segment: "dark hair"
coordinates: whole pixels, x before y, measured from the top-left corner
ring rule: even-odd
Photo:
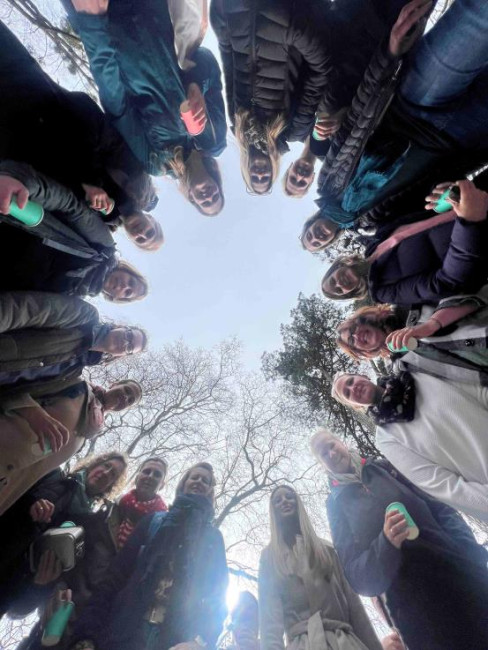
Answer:
[[[121,379],[123,380],[118,380],[114,382],[109,386],[109,390],[115,386],[125,385],[129,385],[129,384],[133,385],[137,387],[139,391],[139,396],[134,402],[131,406],[135,406],[141,399],[143,394],[143,390],[141,385],[138,381],[131,379]],[[142,329],[141,331],[144,337],[146,336],[145,332]],[[144,339],[143,337],[143,350],[145,347]]]
[[[332,221],[328,220],[326,216],[322,215],[320,210],[306,220],[303,226],[301,234],[300,233],[299,238],[303,248],[308,251],[305,245],[305,237],[306,233],[311,226],[320,219],[323,219],[332,223]],[[328,243],[312,252],[319,252],[323,250],[333,243],[343,234],[344,230],[338,227],[332,236],[332,238],[327,242]]]
[[[146,458],[140,463],[140,464],[137,469],[137,474],[139,473],[148,462],[153,462],[161,464],[164,468],[164,475],[166,476],[168,469],[168,464],[166,460],[161,457],[157,456],[151,456]]]
[[[207,470],[211,476],[211,485],[212,489],[210,495],[209,493],[209,498],[213,504],[215,496],[214,490],[216,483],[213,467],[210,463],[203,461],[204,462],[199,462],[192,466],[184,472],[177,485],[176,490],[176,496],[180,496],[184,494],[184,488],[185,484],[189,477],[191,472],[195,469],[199,468]]]
[[[328,298],[333,300],[340,301],[355,299],[364,299],[368,294],[368,285],[367,280],[370,263],[358,254],[351,255],[342,255],[336,258],[322,278],[321,287],[323,295]],[[359,279],[358,286],[346,294],[336,295],[324,289],[324,283],[340,266],[345,266],[350,268],[355,272]]]
[[[117,264],[110,272],[111,273],[118,271],[122,271],[134,277],[142,286],[143,291],[141,295],[130,299],[120,298],[122,299],[115,299],[109,294],[102,290],[103,295],[106,300],[116,303],[126,303],[141,300],[148,295],[149,287],[147,280],[134,266],[123,260],[119,260]]]

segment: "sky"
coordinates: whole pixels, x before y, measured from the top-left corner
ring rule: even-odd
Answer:
[[[121,255],[144,273],[149,280],[151,293],[145,300],[131,305],[112,305],[101,299],[95,301],[101,313],[112,319],[142,325],[149,332],[151,348],[182,338],[189,346],[210,347],[229,337],[236,337],[243,342],[243,364],[250,370],[258,370],[262,353],[280,348],[280,324],[287,321],[300,293],[310,294],[319,290],[324,263],[302,249],[298,239],[303,223],[314,211],[314,186],[307,197],[297,200],[284,196],[280,177],[271,195],[260,197],[247,194],[240,172],[238,148],[233,136],[229,130],[227,148],[218,159],[223,178],[226,202],[223,211],[216,217],[204,217],[181,196],[174,181],[162,178],[156,180],[160,201],[153,214],[161,223],[167,241],[157,253],[141,252],[120,233],[116,237]],[[45,54],[42,64],[56,81],[71,89],[83,89],[75,77],[66,73],[42,36],[32,37],[22,24],[14,22],[13,29],[19,37],[28,43],[37,56]],[[60,3],[41,0],[37,3],[50,16],[60,15]],[[281,176],[295,157],[299,155],[302,146],[294,145],[291,152],[283,156]],[[218,56],[217,42],[210,26],[204,44]],[[15,16],[6,14],[9,10],[6,0],[0,0],[0,17],[7,18],[10,25]]]

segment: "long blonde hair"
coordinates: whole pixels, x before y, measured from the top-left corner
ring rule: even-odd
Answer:
[[[294,493],[296,499],[298,523],[308,561],[309,568],[314,572],[322,572],[325,578],[329,580],[333,572],[332,556],[332,548],[323,540],[318,537],[313,527],[302,500],[292,487],[285,484],[276,487],[271,494],[269,507],[270,515],[270,530],[271,536],[269,545],[275,569],[279,575],[283,576],[291,573],[291,568],[288,561],[290,550],[284,539],[282,526],[280,526],[273,503],[273,496],[278,490],[284,488]]]
[[[256,120],[250,110],[239,108],[235,115],[235,136],[240,152],[240,161],[241,173],[248,191],[252,194],[258,194],[252,186],[249,169],[250,165],[250,151],[252,144],[248,135],[249,130],[252,122]],[[271,176],[270,189],[261,194],[270,192],[279,175],[281,155],[278,146],[278,139],[280,135],[286,127],[286,119],[283,113],[278,113],[271,121],[259,126],[263,129],[263,133],[266,146],[267,156],[269,157],[271,165]]]

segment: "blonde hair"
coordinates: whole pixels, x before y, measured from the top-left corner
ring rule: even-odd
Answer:
[[[148,295],[149,287],[147,280],[134,266],[123,260],[119,260],[116,267],[113,268],[111,272],[120,271],[126,272],[137,280],[142,286],[142,294],[128,300],[124,298],[116,299],[103,290],[102,291],[104,298],[110,302],[119,303],[135,302],[143,299]]]
[[[285,484],[276,487],[271,493],[269,506],[270,516],[270,530],[271,536],[269,546],[275,569],[280,576],[289,575],[292,570],[288,561],[290,550],[284,539],[282,527],[279,522],[273,503],[273,495],[280,489],[287,489],[295,495],[297,507],[297,514],[300,533],[303,540],[305,552],[307,556],[309,568],[315,572],[322,572],[325,578],[329,580],[333,572],[332,553],[331,546],[319,538],[313,527],[302,500],[291,486]]]
[[[339,372],[334,375],[331,390],[331,396],[338,402],[359,412],[366,412],[369,406],[370,405],[360,405],[348,400],[342,394],[337,391],[337,381],[343,377],[355,376],[359,376],[364,377],[370,381],[370,378],[364,375],[357,373]]]
[[[209,472],[211,476],[211,492],[207,495],[213,506],[215,497],[215,491],[216,481],[214,472],[213,467],[210,463],[204,461],[195,464],[185,471],[178,483],[175,492],[176,496],[180,496],[184,494],[184,488],[185,484],[189,477],[191,472],[195,469],[200,468],[205,470]]]
[[[85,475],[87,475],[97,466],[111,460],[118,460],[123,464],[124,468],[122,473],[112,485],[102,494],[96,496],[94,500],[112,499],[119,495],[125,485],[128,463],[128,459],[125,453],[115,451],[112,451],[101,454],[88,456],[78,462],[70,473],[70,475],[83,471],[85,471]]]
[[[252,185],[249,169],[251,160],[250,156],[252,143],[247,135],[251,122],[254,118],[250,110],[239,108],[235,115],[235,135],[240,153],[240,163],[241,173],[248,192],[256,195],[270,193],[273,185],[279,176],[281,154],[278,147],[278,139],[280,135],[286,127],[286,119],[283,113],[277,114],[275,118],[268,122],[262,125],[266,147],[266,154],[270,161],[271,167],[271,179],[269,189],[264,192],[259,193],[255,191]]]
[[[174,150],[173,158],[169,160],[168,165],[175,176],[178,183],[178,189],[188,202],[190,202],[203,216],[215,216],[222,211],[225,203],[223,188],[222,178],[217,161],[212,156],[206,156],[199,152],[202,158],[202,162],[208,174],[215,182],[219,188],[222,204],[218,212],[213,213],[205,212],[193,199],[191,193],[191,180],[189,168],[184,158],[184,152],[183,147],[177,146]]]

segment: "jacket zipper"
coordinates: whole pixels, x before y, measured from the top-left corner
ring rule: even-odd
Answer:
[[[255,103],[255,79],[256,57],[255,47],[256,39],[256,26],[257,0],[253,0],[252,5],[251,39],[251,103],[252,107]]]

